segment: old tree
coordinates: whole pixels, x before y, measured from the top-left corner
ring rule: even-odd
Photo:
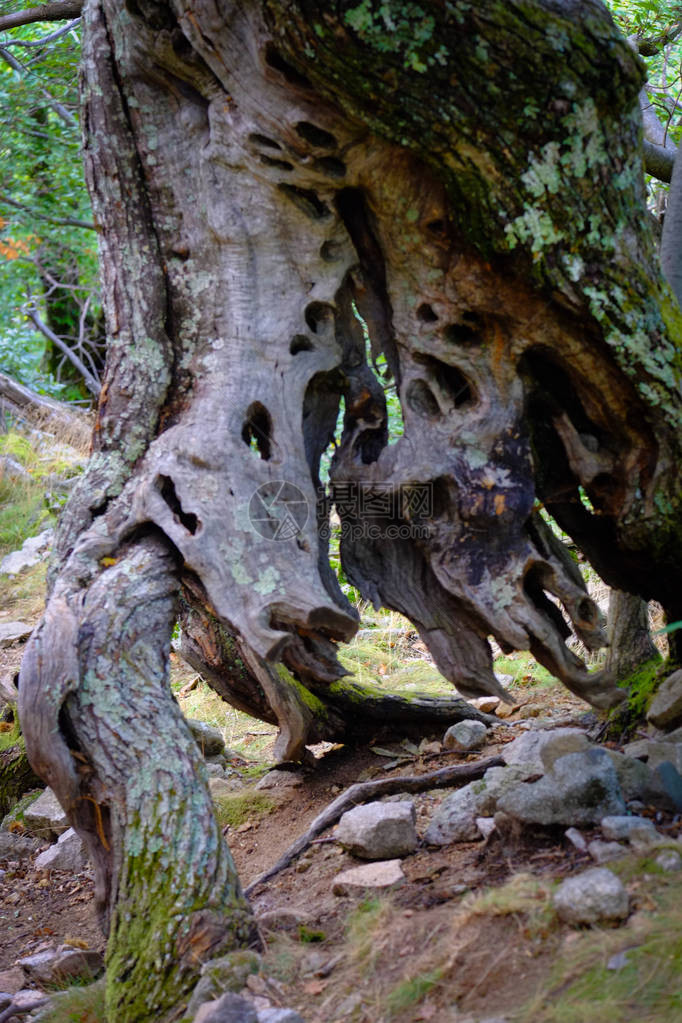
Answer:
[[[48,606],[21,667],[20,710],[32,764],[55,791],[88,844],[108,934],[107,1010],[116,1022],[177,1018],[205,959],[257,940],[250,911],[213,815],[201,758],[169,691],[168,658],[171,629],[180,617],[186,654],[229,701],[280,726],[279,757],[299,758],[307,741],[358,736],[383,721],[430,721],[460,713],[460,702],[403,704],[342,679],[334,644],[351,636],[358,623],[329,566],[325,530],[330,504],[319,484],[319,466],[344,400],[344,429],[332,461],[331,488],[344,529],[341,552],[345,573],[365,596],[411,618],[446,677],[465,695],[497,691],[488,640],[530,651],[576,693],[601,708],[619,695],[609,671],[591,675],[565,642],[571,626],[590,649],[603,643],[600,615],[538,509],[543,506],[613,587],[659,600],[672,620],[680,618],[681,311],[661,275],[643,202],[639,59],[598,0],[441,0],[316,3],[309,0],[87,0],[83,14],[82,107],[85,167],[99,233],[109,353],[90,462],[60,524]],[[380,362],[400,395],[405,434],[389,439]],[[67,17],[81,6],[64,1],[46,6]],[[360,317],[372,340],[368,356]]]

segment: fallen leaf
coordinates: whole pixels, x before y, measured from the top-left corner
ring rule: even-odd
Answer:
[[[303,989],[306,994],[313,995],[318,995],[323,992],[327,985],[328,981],[324,980],[312,980],[303,984]]]

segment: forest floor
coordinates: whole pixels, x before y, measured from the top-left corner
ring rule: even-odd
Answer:
[[[559,880],[594,864],[567,841],[561,828],[526,830],[516,835],[431,849],[423,844],[402,862],[406,882],[385,895],[334,895],[334,879],[339,872],[360,863],[324,833],[295,863],[252,893],[256,915],[270,914],[262,970],[250,983],[253,994],[299,1010],[307,1023],[410,1023],[424,1020],[451,1023],[503,1020],[532,1023],[601,1023],[605,1012],[612,1023],[672,1023],[682,1018],[679,978],[682,967],[682,878],[640,857],[628,856],[609,864],[627,883],[633,912],[620,928],[573,929],[557,921],[550,895]],[[322,745],[313,749],[314,761],[290,775],[295,784],[260,791],[254,786],[270,765],[275,729],[230,709],[201,682],[178,700],[185,714],[219,726],[247,787],[230,798],[225,833],[244,886],[264,872],[340,792],[356,781],[418,774],[496,754],[529,723],[595,725],[590,708],[567,692],[524,654],[498,662],[498,670],[512,676],[510,687],[519,707],[491,730],[483,752],[460,757],[381,739],[361,747]],[[3,861],[0,888],[0,971],[11,968],[18,958],[62,942],[103,948],[103,940],[96,921],[92,880],[87,874],[71,875]],[[448,692],[416,634],[396,615],[371,618],[342,656],[361,679],[378,681],[393,689]],[[0,620],[38,618],[45,570],[38,565],[13,581],[0,581]],[[420,835],[448,790],[438,789],[414,796]],[[173,654],[172,682],[176,694],[194,678],[194,673]],[[0,673],[16,669],[22,653],[18,644],[0,652]],[[80,1011],[63,1019],[96,1023],[101,1017]],[[426,735],[424,742],[440,741],[441,735]]]

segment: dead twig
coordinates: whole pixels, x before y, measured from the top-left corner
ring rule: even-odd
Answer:
[[[382,796],[405,792],[417,793],[433,788],[448,787],[480,778],[491,767],[504,765],[505,761],[499,756],[486,758],[470,764],[448,766],[422,775],[401,776],[354,784],[342,793],[317,816],[305,833],[296,840],[274,865],[253,881],[245,890],[247,897],[258,887],[288,867],[312,842],[318,835],[336,822],[346,810],[354,806]]]

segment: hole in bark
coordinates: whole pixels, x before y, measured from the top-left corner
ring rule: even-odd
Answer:
[[[321,247],[320,252],[321,258],[326,262],[331,263],[336,262],[343,256],[343,245],[335,241],[325,241]]]
[[[470,383],[462,372],[457,368],[432,357],[420,354],[414,358],[421,364],[428,368],[433,379],[444,396],[458,409],[472,405],[474,401],[474,395]]]
[[[446,479],[442,477],[434,480],[431,486],[431,516],[435,519],[441,519],[446,518],[452,514],[452,508],[454,504],[455,496],[453,489],[453,485]],[[428,519],[428,514],[424,516]]]
[[[483,340],[480,331],[480,319],[474,314],[466,314],[463,318],[464,322],[448,325],[444,331],[444,337],[446,341],[455,344],[468,346],[469,345],[478,344]]]
[[[598,444],[602,445],[602,433],[588,417],[567,371],[545,351],[535,348],[526,352],[519,364],[520,372],[531,376],[546,406],[554,412],[558,409],[564,410],[577,430],[595,437]]]
[[[440,237],[445,235],[446,231],[446,221],[443,219],[436,219],[426,224],[427,230],[432,234]]]
[[[438,317],[431,305],[424,303],[417,308],[417,318],[424,323],[434,323],[438,321]]]
[[[191,54],[193,49],[190,42],[178,26],[171,32],[171,43],[174,53],[181,58],[186,58]]]
[[[411,380],[406,389],[406,400],[408,405],[414,412],[427,418],[434,419],[440,417],[440,409],[436,399],[426,382],[421,379]]]
[[[335,312],[333,307],[326,303],[316,301],[311,303],[306,307],[304,315],[306,323],[313,333],[318,333],[320,327],[329,322],[333,319]]]
[[[303,352],[314,350],[314,346],[310,339],[305,335],[301,334],[297,334],[292,339],[290,345],[290,352],[293,356]]]
[[[265,52],[265,62],[268,66],[277,71],[291,84],[306,89],[312,88],[312,84],[308,78],[296,70],[290,63],[285,60],[281,54],[273,44],[269,43],[266,47]]]
[[[270,415],[266,408],[259,402],[254,402],[248,408],[242,432],[242,439],[252,450],[258,453],[263,460],[269,460],[271,456],[271,443],[272,423]]]
[[[314,191],[283,183],[278,184],[278,190],[285,194],[300,210],[312,219],[317,220],[325,219],[331,216],[331,212],[329,208],[317,195]]]
[[[294,126],[297,134],[311,145],[317,148],[331,149],[337,147],[337,141],[334,135],[327,131],[307,121],[301,121]]]
[[[184,512],[176,492],[174,483],[171,477],[160,475],[157,480],[157,486],[163,499],[172,512],[174,516],[192,535],[196,534],[198,527],[198,520],[196,514]]]
[[[265,155],[260,155],[260,162],[263,164],[280,170],[289,172],[294,170],[294,166],[287,161],[275,158],[269,157]]]
[[[281,151],[282,147],[278,142],[260,133],[251,133],[248,137],[250,142],[268,148]]]
[[[342,179],[346,173],[346,166],[343,161],[335,157],[328,156],[316,159],[313,164],[313,169],[319,173],[329,176],[336,179]]]

